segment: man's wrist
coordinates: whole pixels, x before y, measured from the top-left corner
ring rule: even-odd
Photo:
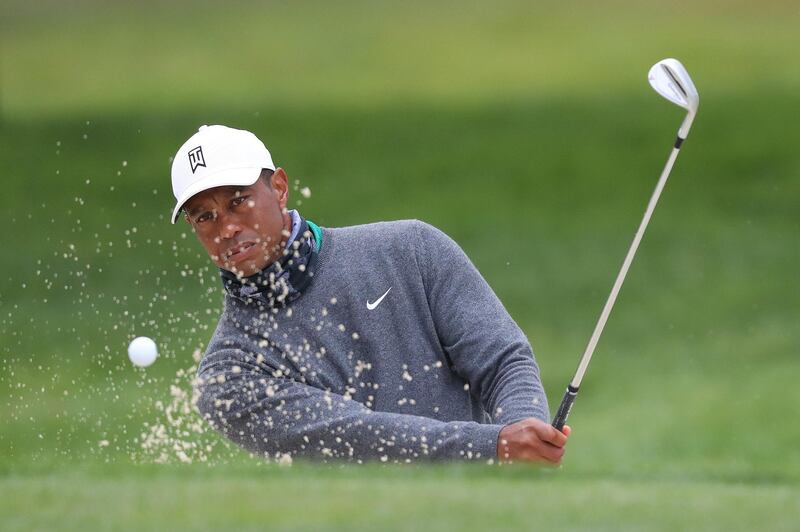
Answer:
[[[472,443],[472,448],[466,449],[467,453],[472,452],[472,456],[467,455],[465,458],[484,460],[497,460],[498,456],[498,450],[499,434],[505,425],[483,424],[475,423],[470,439]]]

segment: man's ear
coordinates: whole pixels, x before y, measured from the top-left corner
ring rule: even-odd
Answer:
[[[270,177],[270,181],[272,189],[276,196],[281,210],[285,209],[288,202],[289,192],[288,177],[284,170],[279,166]]]

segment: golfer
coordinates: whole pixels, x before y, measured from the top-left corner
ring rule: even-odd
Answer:
[[[529,341],[457,243],[435,227],[415,220],[376,223],[340,228],[321,227],[287,207],[290,183],[284,169],[276,167],[266,146],[252,133],[217,125],[202,127],[177,152],[172,164],[172,186],[177,201],[172,216],[173,224],[182,213],[220,272],[225,294],[224,309],[197,372],[198,409],[217,431],[262,458],[302,457],[317,460],[407,462],[427,460],[535,461],[560,464],[570,429],[560,432],[548,424],[548,405]]]

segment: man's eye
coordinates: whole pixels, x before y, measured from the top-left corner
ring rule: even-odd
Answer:
[[[235,207],[240,205],[246,200],[248,196],[238,196],[231,201],[231,205]]]
[[[210,220],[212,217],[212,213],[208,212],[202,214],[196,218],[196,223],[201,223]]]

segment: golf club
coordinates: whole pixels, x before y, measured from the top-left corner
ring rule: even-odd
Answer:
[[[556,429],[561,430],[565,424],[594,351],[627,273],[677,156],[695,117],[699,103],[699,95],[687,71],[679,61],[671,57],[658,62],[649,70],[648,79],[652,87],[663,97],[687,110],[687,114],[679,129],[675,143],[650,200],[642,220],[627,254],[576,372],[565,393],[552,424]]]

